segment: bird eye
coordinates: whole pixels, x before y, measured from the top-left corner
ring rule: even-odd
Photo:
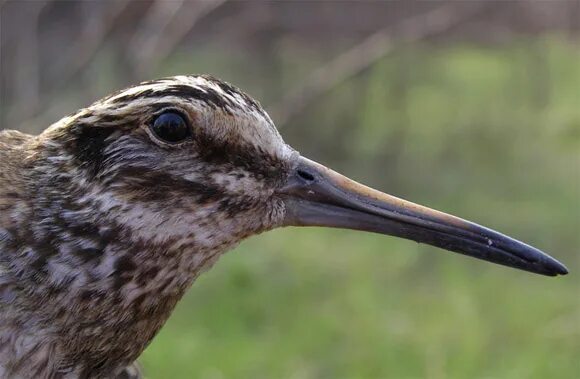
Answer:
[[[182,142],[191,136],[191,129],[183,117],[179,114],[175,112],[165,112],[157,117],[150,127],[154,135],[164,142],[173,143],[177,143]]]

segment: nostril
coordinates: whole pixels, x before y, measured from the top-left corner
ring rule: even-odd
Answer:
[[[297,171],[298,176],[308,182],[312,182],[316,179],[315,178],[313,175],[306,171],[299,169]]]

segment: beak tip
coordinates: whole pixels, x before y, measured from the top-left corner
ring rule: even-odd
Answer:
[[[549,276],[552,276],[567,275],[569,272],[568,268],[563,264],[555,259],[552,258],[544,263],[545,270],[546,270]]]
[[[558,273],[560,275],[565,275],[569,274],[567,267],[562,264],[560,264],[558,268],[557,274]]]

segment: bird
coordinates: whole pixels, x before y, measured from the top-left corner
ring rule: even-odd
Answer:
[[[137,358],[168,319],[178,301],[201,273],[211,268],[218,258],[245,238],[280,227],[297,226],[320,226],[358,230],[400,237],[499,264],[547,276],[566,275],[567,267],[542,251],[480,225],[366,187],[304,156],[284,142],[270,117],[258,102],[231,84],[209,75],[180,75],[141,83],[114,93],[54,123],[37,136],[9,130],[0,133],[0,378],[138,378]]]

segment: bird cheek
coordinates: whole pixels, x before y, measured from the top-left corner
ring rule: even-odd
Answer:
[[[216,173],[210,177],[213,182],[227,193],[243,196],[258,196],[264,191],[264,185],[255,179],[247,172],[239,171],[240,172],[226,173]]]
[[[285,210],[285,205],[282,199],[272,193],[264,201],[265,205],[262,210],[261,215],[261,228],[260,232],[271,230],[280,227],[284,226]]]

